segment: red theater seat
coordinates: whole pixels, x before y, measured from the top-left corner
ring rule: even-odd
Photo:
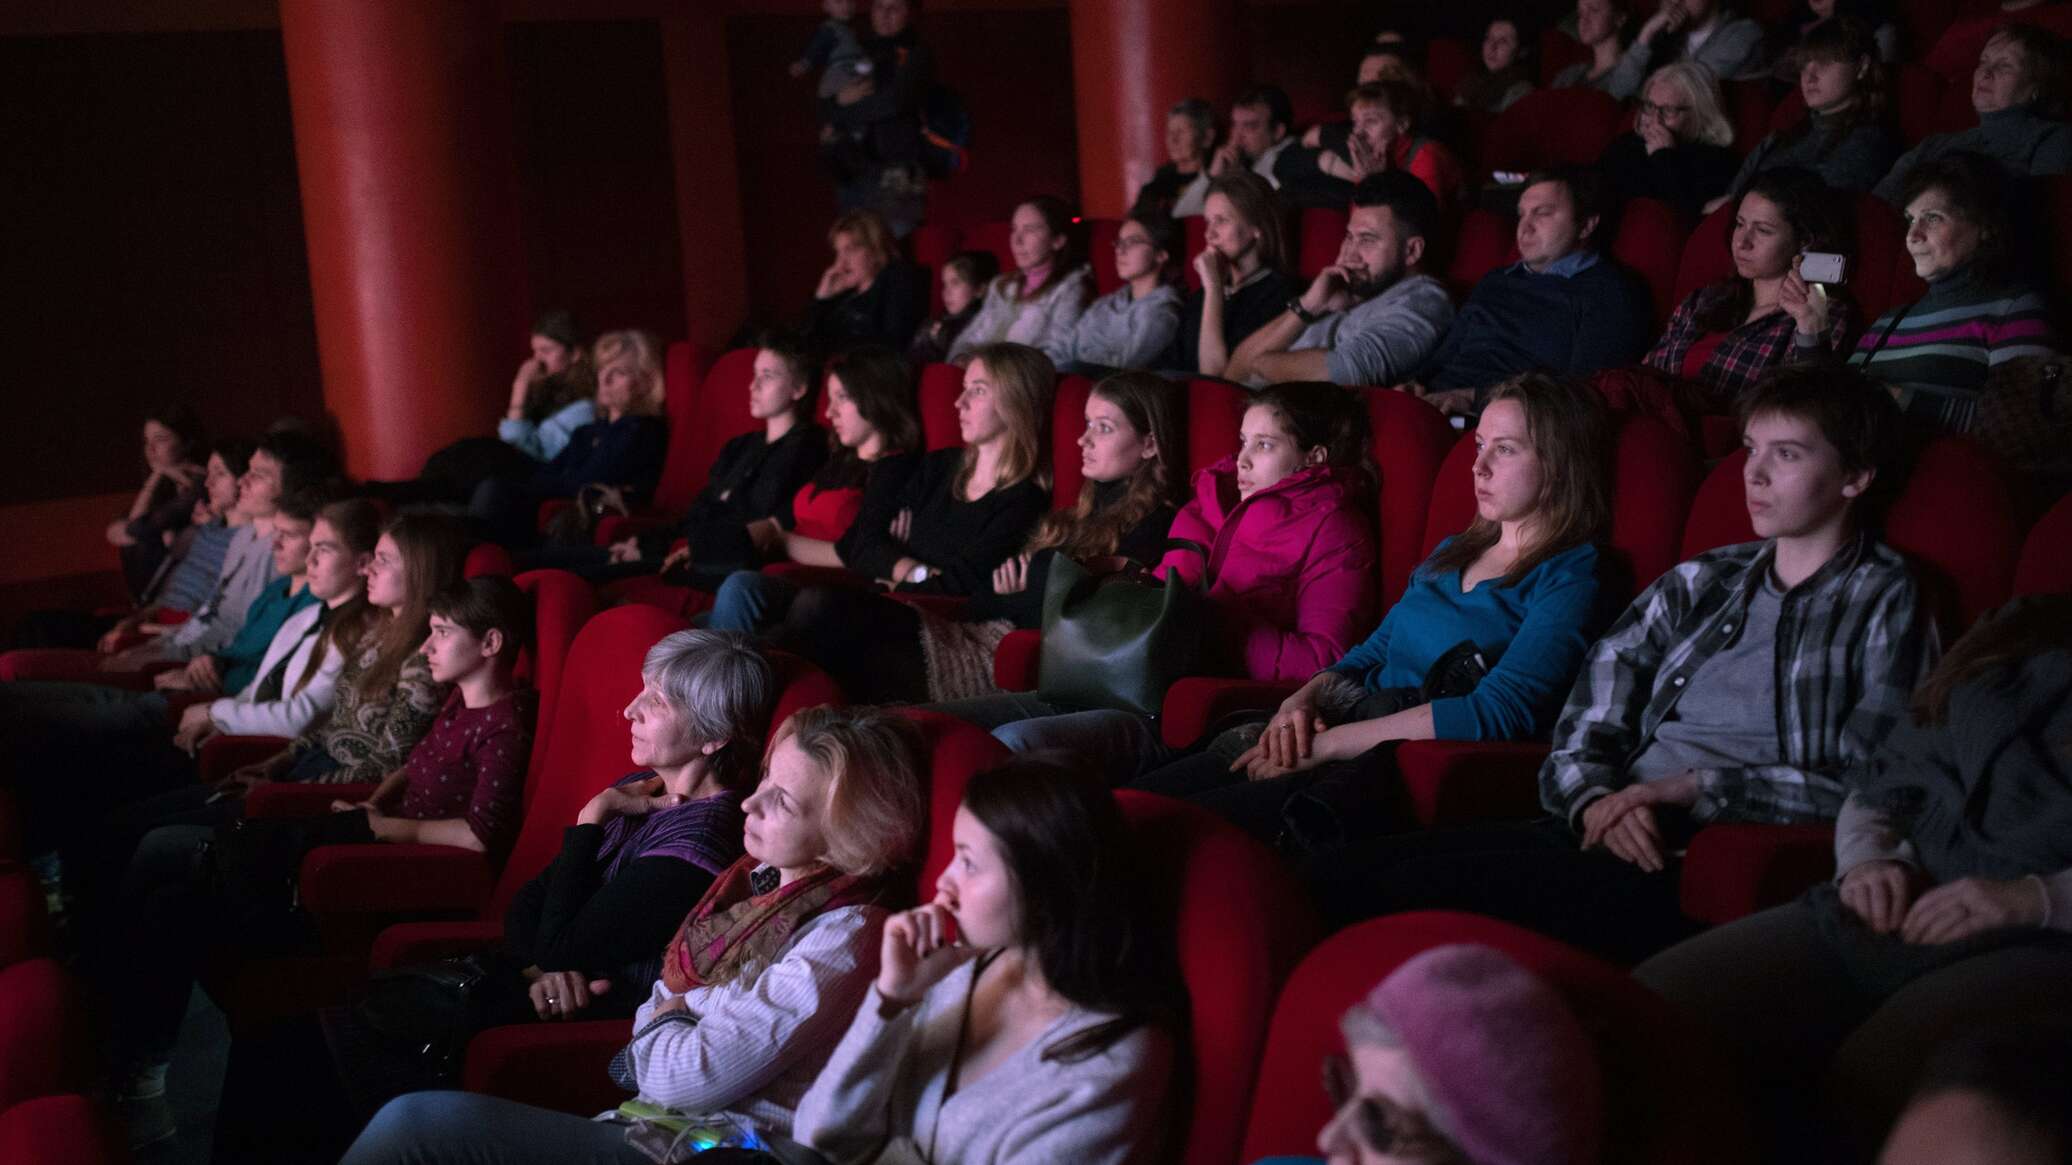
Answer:
[[[1097,295],[1105,295],[1119,288],[1122,282],[1117,269],[1114,242],[1119,233],[1122,223],[1120,219],[1096,218],[1085,220],[1089,258],[1093,271]]]
[[[2027,535],[2014,579],[2013,592],[2018,595],[2072,593],[2072,494],[2059,500],[2034,526]]]
[[[1679,212],[1657,199],[1637,198],[1627,202],[1621,211],[1610,254],[1620,263],[1640,276],[1648,288],[1653,311],[1653,330],[1662,330],[1676,304],[1675,291],[1682,253],[1689,229]]]
[[[463,573],[466,578],[491,577],[510,577],[516,573],[512,558],[508,550],[496,543],[484,542],[472,546],[469,550],[464,563]]]
[[[1426,76],[1434,92],[1441,100],[1451,102],[1456,86],[1479,61],[1479,53],[1476,47],[1456,38],[1439,37],[1428,42],[1426,52]]]
[[[962,231],[955,226],[937,223],[924,223],[916,228],[907,240],[909,253],[913,262],[922,269],[929,282],[928,312],[931,316],[941,313],[943,309],[940,292],[940,268],[961,249]]]
[[[1003,274],[1015,271],[1017,267],[1010,244],[1012,229],[1011,223],[1006,221],[986,221],[967,228],[964,233],[963,249],[985,251],[992,253],[998,261],[999,269]]]
[[[1197,378],[1187,383],[1187,415],[1188,435],[1187,468],[1191,494],[1192,476],[1237,452],[1243,414],[1248,405],[1250,394],[1240,387],[1220,380]]]
[[[1707,826],[1694,836],[1685,854],[1679,889],[1682,912],[1695,920],[1716,926],[1794,899],[1810,887],[1834,875],[1834,828],[1827,824],[1785,826],[1729,823]]]
[[[1053,500],[1055,508],[1068,509],[1076,504],[1084,479],[1081,454],[1078,443],[1085,430],[1085,410],[1094,382],[1082,375],[1068,374],[1057,379],[1051,426],[1051,461],[1053,477]]]
[[[1540,89],[1527,94],[1496,117],[1483,144],[1481,163],[1492,170],[1530,171],[1561,164],[1588,165],[1598,161],[1617,134],[1622,111],[1618,102],[1607,94],[1591,89]]]
[[[929,451],[953,447],[962,444],[955,403],[962,390],[963,368],[949,364],[937,363],[923,366],[920,371],[917,398],[925,445]]]
[[[81,987],[52,958],[31,958],[0,969],[0,1110],[40,1096],[82,1091],[94,1086],[94,1029]]]
[[[1328,938],[1303,959],[1282,990],[1272,1021],[1239,1160],[1314,1152],[1317,1133],[1333,1115],[1318,1080],[1324,1058],[1345,1049],[1337,1021],[1344,1011],[1412,957],[1438,946],[1472,943],[1501,951],[1559,991],[1593,1039],[1605,1077],[1606,1121],[1614,1136],[1603,1159],[1683,1165],[1726,1165],[1755,1159],[1755,1151],[1732,1071],[1721,1051],[1679,1012],[1614,967],[1524,929],[1473,915],[1418,911],[1358,924]]]
[[[1300,212],[1297,251],[1297,268],[1302,281],[1311,281],[1326,267],[1336,263],[1347,226],[1349,215],[1347,211],[1329,208],[1308,208]]]
[[[1206,248],[1206,223],[1203,215],[1192,215],[1182,219],[1186,240],[1186,255],[1182,265],[1186,289],[1191,292],[1201,287],[1200,277],[1192,261]]]
[[[1458,299],[1464,300],[1486,274],[1517,259],[1514,227],[1505,218],[1483,208],[1474,208],[1463,214],[1445,274],[1445,281]]]
[[[68,1093],[26,1100],[0,1112],[0,1161],[39,1165],[122,1165],[130,1156],[107,1115],[82,1095]]]

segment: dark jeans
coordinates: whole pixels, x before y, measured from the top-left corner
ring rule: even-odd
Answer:
[[[1534,821],[1502,823],[1393,835],[1313,856],[1302,872],[1329,924],[1336,928],[1365,918],[1411,910],[1450,909],[1487,915],[1535,930],[1624,965],[1637,962],[1698,930],[1682,913],[1679,900],[1680,862],[1673,859],[1665,870],[1650,874],[1602,849],[1581,850],[1576,836],[1561,820],[1545,818]]]
[[[920,618],[913,608],[874,592],[818,586],[802,589],[791,602],[781,622],[769,632],[775,645],[814,661],[839,683],[851,704],[922,702],[928,699],[926,663],[920,641]]]

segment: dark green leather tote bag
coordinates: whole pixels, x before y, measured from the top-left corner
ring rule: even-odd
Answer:
[[[1076,709],[1110,708],[1148,716],[1159,715],[1168,687],[1178,678],[1198,673],[1205,622],[1206,568],[1200,589],[1175,576],[1161,580],[1141,564],[1108,558],[1089,566],[1059,554],[1050,565],[1044,598],[1038,698]],[[1168,546],[1192,549],[1207,562],[1208,550],[1197,542],[1174,540]]]

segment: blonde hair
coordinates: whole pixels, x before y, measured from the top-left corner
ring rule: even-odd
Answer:
[[[1649,75],[1641,90],[1644,101],[1648,90],[1658,82],[1666,82],[1680,89],[1691,106],[1694,126],[1689,139],[1716,146],[1729,146],[1734,140],[1734,128],[1724,109],[1724,98],[1715,75],[1705,66],[1686,61],[1663,66]]]
[[[827,848],[826,863],[845,874],[859,876],[880,875],[913,859],[928,808],[920,776],[926,750],[918,727],[905,717],[877,708],[845,709],[817,705],[792,714],[772,733],[771,752],[785,739],[795,739],[798,748],[826,775],[829,785],[822,822]]]
[[[830,247],[835,246],[837,237],[844,234],[851,235],[863,249],[871,253],[882,266],[890,263],[896,255],[893,237],[883,218],[875,212],[867,210],[853,210],[840,215],[828,230],[827,240]]]
[[[592,357],[597,377],[601,381],[606,370],[620,364],[632,365],[636,387],[627,411],[632,414],[661,415],[665,408],[665,386],[661,343],[653,334],[642,330],[630,329],[604,334],[597,339],[592,348]]]
[[[1035,348],[1007,341],[980,345],[970,352],[970,361],[983,363],[996,385],[995,407],[1007,426],[1007,448],[1000,461],[996,489],[1029,480],[1047,490],[1051,487],[1050,446],[1051,418],[1056,379],[1055,368],[1047,355]],[[967,444],[955,483],[960,496],[968,485],[977,463],[977,450]]]

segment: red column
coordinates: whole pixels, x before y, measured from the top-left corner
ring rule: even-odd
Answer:
[[[691,5],[686,15],[662,19],[662,26],[685,299],[691,342],[722,346],[747,315],[748,301],[742,205],[723,11],[718,4]]]
[[[522,346],[528,303],[520,238],[500,7],[492,0],[279,0],[325,399],[343,433],[348,469],[359,476],[387,478],[413,477],[428,453],[462,435],[484,432],[498,415]]]
[[[1087,215],[1113,218],[1125,213],[1136,191],[1165,159],[1163,136],[1166,109],[1182,98],[1199,95],[1220,105],[1236,95],[1245,81],[1235,0],[1071,0],[1070,11],[1082,205]]]

